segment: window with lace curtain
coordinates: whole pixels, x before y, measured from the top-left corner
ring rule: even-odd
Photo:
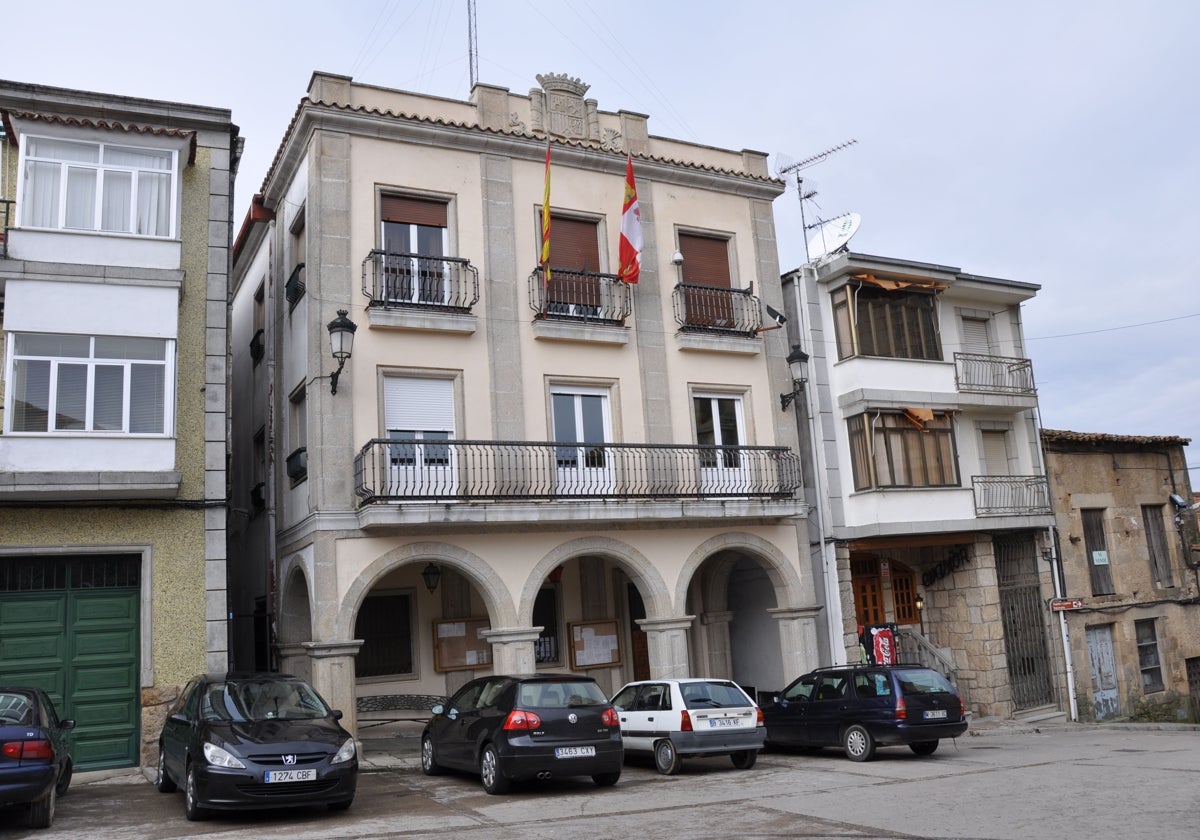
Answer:
[[[102,232],[167,238],[174,236],[177,157],[176,150],[26,135],[23,156],[23,186],[20,198],[20,223],[23,227]]]

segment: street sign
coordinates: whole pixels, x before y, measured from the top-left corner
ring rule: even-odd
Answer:
[[[1084,604],[1082,599],[1074,598],[1056,598],[1050,600],[1050,607],[1052,611],[1062,611],[1077,610],[1083,608]]]

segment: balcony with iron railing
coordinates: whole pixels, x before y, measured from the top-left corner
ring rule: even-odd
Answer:
[[[803,507],[795,492],[802,486],[799,456],[785,447],[621,444],[576,444],[532,441],[432,440],[377,438],[366,443],[354,459],[355,485],[361,508],[412,502],[465,503],[555,503],[602,504],[607,512],[578,515],[587,519],[619,517],[620,503],[667,502],[673,511],[660,515],[682,517],[680,501],[740,500],[749,503],[756,516],[798,515]],[[755,501],[784,503],[769,510],[750,504]],[[557,514],[544,511],[544,518],[574,516],[561,510]]]
[[[557,321],[615,326],[621,326],[632,313],[632,298],[631,287],[616,275],[574,270],[552,269],[548,280],[540,267],[528,276],[529,304],[538,320]]]
[[[305,263],[299,262],[294,268],[285,284],[285,298],[290,308],[294,308],[304,295],[306,290],[305,273]]]
[[[8,235],[14,203],[12,200],[4,199],[0,199],[0,257],[8,257]]]
[[[369,299],[368,308],[388,310],[417,310],[453,313],[470,313],[479,298],[478,270],[465,258],[389,252],[376,249],[369,252],[362,264],[362,291]]]
[[[1036,395],[1032,365],[1030,359],[1005,357],[983,354],[956,352],[954,356],[956,385],[959,392],[1030,396]]]
[[[971,477],[976,516],[1043,516],[1052,514],[1048,481],[1045,476],[1037,475],[1012,476],[990,475],[980,475]]]
[[[752,294],[752,289],[738,289],[679,283],[673,291],[673,305],[675,321],[683,332],[704,333],[719,335],[754,338],[762,328],[761,301]]]

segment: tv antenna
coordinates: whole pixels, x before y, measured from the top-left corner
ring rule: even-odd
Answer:
[[[470,86],[472,90],[478,82],[478,50],[477,41],[476,8],[475,0],[467,0],[468,30],[469,69],[470,79]]]
[[[787,162],[778,168],[777,175],[784,178],[791,173],[795,173],[797,191],[801,205],[802,236],[805,242],[806,263],[811,261],[806,233],[808,228],[805,220],[804,203],[814,198],[817,193],[814,183],[810,181],[806,186],[805,179],[800,175],[801,171],[819,163],[836,153],[857,143],[854,138],[797,162]]]

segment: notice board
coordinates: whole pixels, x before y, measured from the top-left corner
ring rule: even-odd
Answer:
[[[433,629],[435,670],[440,672],[490,667],[492,663],[492,644],[481,634],[490,629],[490,620],[485,617],[433,621]]]
[[[570,623],[571,664],[573,670],[621,665],[618,629],[618,621],[610,620]]]

